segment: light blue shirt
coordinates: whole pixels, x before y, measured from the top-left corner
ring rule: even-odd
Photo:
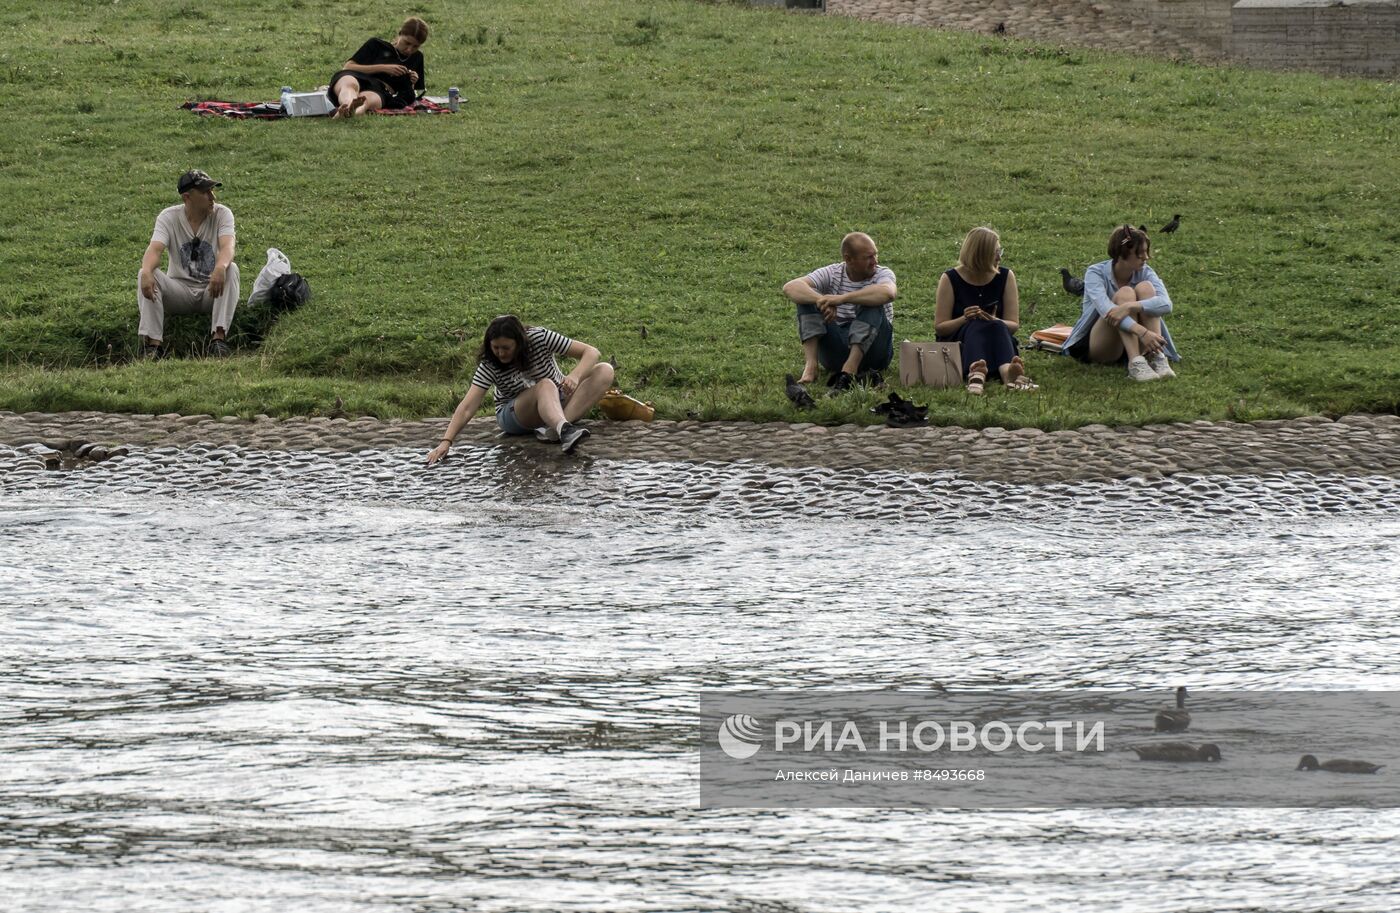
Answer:
[[[1061,350],[1062,354],[1067,354],[1070,347],[1082,339],[1087,338],[1096,322],[1105,317],[1114,306],[1113,297],[1120,287],[1114,278],[1112,259],[1089,266],[1084,277],[1085,289],[1082,302],[1082,313]],[[1155,293],[1153,297],[1138,302],[1144,313],[1161,317],[1172,312],[1173,306],[1164,284],[1150,266],[1145,265],[1134,273],[1127,284],[1130,288],[1145,280],[1153,286]],[[1165,342],[1165,353],[1170,361],[1181,361],[1164,320],[1161,324],[1161,332]],[[1119,325],[1122,330],[1130,330],[1138,322],[1125,316]]]

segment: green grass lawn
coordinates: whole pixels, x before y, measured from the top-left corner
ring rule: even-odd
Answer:
[[[1118,372],[1030,354],[1039,394],[918,392],[937,422],[1047,427],[1395,409],[1400,402],[1400,156],[1400,89],[1395,84],[1209,67],[701,2],[431,2],[400,10],[367,3],[12,0],[0,14],[0,409],[301,414],[328,411],[338,394],[352,413],[444,416],[462,393],[484,323],[504,311],[594,343],[618,361],[622,385],[669,417],[792,419],[781,378],[802,362],[782,282],[836,259],[841,234],[866,229],[900,279],[895,338],[931,339],[936,281],[972,225],[994,225],[1020,282],[1027,329],[1074,319],[1080,304],[1060,291],[1057,268],[1102,260],[1109,230],[1126,220],[1156,228],[1180,211],[1182,231],[1157,238],[1153,261],[1177,304],[1169,326],[1184,357],[1178,381],[1136,386]],[[157,211],[175,201],[174,180],[188,166],[212,172],[236,217],[245,297],[269,247],[280,247],[314,287],[314,302],[267,328],[260,346],[245,331],[230,362],[178,358],[135,365],[135,275]],[[405,14],[422,14],[434,31],[424,50],[431,93],[459,85],[468,101],[458,116],[242,122],[197,118],[178,107],[188,99],[274,100],[281,84],[314,89],[371,33],[389,37]],[[862,420],[873,393],[822,402],[817,421]],[[184,318],[172,338],[187,352],[207,329],[201,318]]]

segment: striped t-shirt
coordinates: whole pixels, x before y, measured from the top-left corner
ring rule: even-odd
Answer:
[[[845,262],[839,262],[814,270],[805,277],[820,295],[843,295],[876,284],[896,284],[895,275],[890,269],[884,266],[878,266],[871,278],[863,281],[854,281],[847,276]],[[850,303],[843,303],[837,306],[836,322],[841,323],[849,322],[855,318],[860,306]],[[894,317],[893,300],[883,305],[886,319],[892,324]]]
[[[485,359],[479,361],[470,384],[490,390],[494,385],[496,409],[500,409],[540,380],[551,379],[556,385],[562,382],[563,375],[555,359],[556,355],[566,354],[573,342],[570,338],[543,327],[528,327],[526,331],[527,349],[526,365],[524,371],[512,366],[498,368]]]

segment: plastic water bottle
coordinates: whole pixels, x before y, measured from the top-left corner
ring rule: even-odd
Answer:
[[[459,111],[460,105],[460,89],[454,86],[449,88],[448,93],[448,109],[454,113]]]
[[[290,115],[290,96],[294,90],[289,86],[282,86],[280,96],[280,102],[282,110],[285,115]]]

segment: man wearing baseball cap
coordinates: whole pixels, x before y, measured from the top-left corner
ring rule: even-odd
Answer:
[[[201,170],[190,170],[181,175],[176,185],[183,202],[164,209],[156,219],[153,235],[143,257],[138,282],[139,332],[142,338],[142,358],[159,356],[166,314],[202,313],[211,315],[210,355],[226,358],[231,352],[225,339],[239,298],[239,272],[233,261],[235,250],[235,219],[227,206],[215,202],[214,189],[222,186]],[[159,271],[162,252],[169,251],[168,272]]]

